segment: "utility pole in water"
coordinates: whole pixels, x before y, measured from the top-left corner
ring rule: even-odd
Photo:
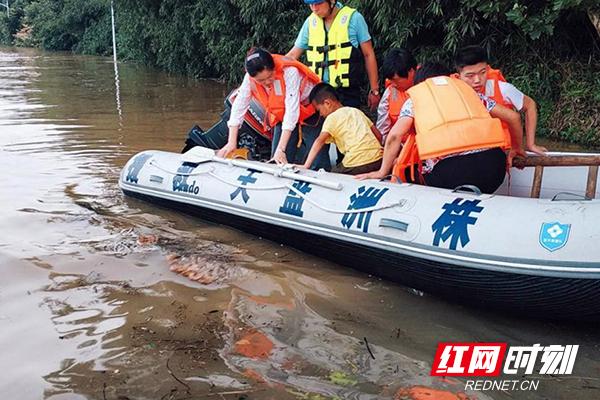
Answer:
[[[9,0],[5,0],[5,3],[0,3],[0,5],[4,6],[6,9],[7,13],[7,17],[10,17]]]
[[[116,65],[117,61],[116,48],[116,36],[114,10],[114,0],[111,0],[111,14],[112,32],[113,52],[113,57],[115,65]]]
[[[119,125],[122,129],[122,112],[120,94],[120,88],[119,75],[117,61],[116,35],[115,23],[114,6],[114,0],[111,0],[111,16],[112,30],[113,52],[113,58],[115,81],[115,85],[116,105],[119,118]]]

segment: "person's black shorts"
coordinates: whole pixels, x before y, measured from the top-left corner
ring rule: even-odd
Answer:
[[[453,189],[461,185],[473,185],[478,187],[482,193],[486,193],[490,194],[496,191],[503,182],[506,174],[506,153],[500,148],[494,148],[485,151],[446,158],[438,162],[430,173],[423,175],[425,181],[428,186]]]

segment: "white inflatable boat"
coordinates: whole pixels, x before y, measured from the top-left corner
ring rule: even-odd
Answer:
[[[480,194],[476,188],[466,187],[451,190],[374,180],[360,181],[345,175],[288,168],[252,161],[223,159],[213,156],[213,150],[196,147],[184,154],[150,151],[137,154],[125,166],[120,177],[120,186],[126,195],[150,201],[242,229],[364,271],[427,292],[455,300],[508,311],[557,318],[599,318],[600,311],[600,200],[595,200],[599,155],[557,154],[543,158],[546,167],[513,169],[509,180],[493,195]],[[564,160],[574,160],[581,166],[547,166],[565,164]],[[528,165],[537,165],[535,157],[529,157]]]

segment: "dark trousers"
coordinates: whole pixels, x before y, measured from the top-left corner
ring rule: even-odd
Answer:
[[[462,185],[473,185],[479,188],[482,193],[490,194],[495,192],[503,182],[506,174],[506,154],[501,148],[494,148],[485,151],[446,158],[438,162],[430,173],[423,175],[426,183],[429,186],[452,189]]]
[[[346,167],[342,165],[344,164],[339,164],[332,168],[332,172],[351,175],[356,175],[376,171],[380,169],[382,163],[382,159],[366,164],[353,167]]]
[[[323,120],[317,113],[305,120],[301,126],[300,122],[292,132],[285,151],[287,159],[289,163],[304,163],[314,142],[319,135],[323,124]],[[332,168],[329,157],[329,145],[325,145],[319,152],[317,157],[310,168],[318,170],[322,168],[328,171]],[[282,134],[282,128],[281,123],[275,126],[273,130],[272,151],[273,156]],[[298,147],[300,131],[301,128],[302,142]]]

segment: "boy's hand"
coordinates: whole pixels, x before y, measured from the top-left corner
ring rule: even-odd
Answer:
[[[548,151],[547,148],[533,144],[527,146],[527,150],[540,155],[546,155],[544,154]]]

